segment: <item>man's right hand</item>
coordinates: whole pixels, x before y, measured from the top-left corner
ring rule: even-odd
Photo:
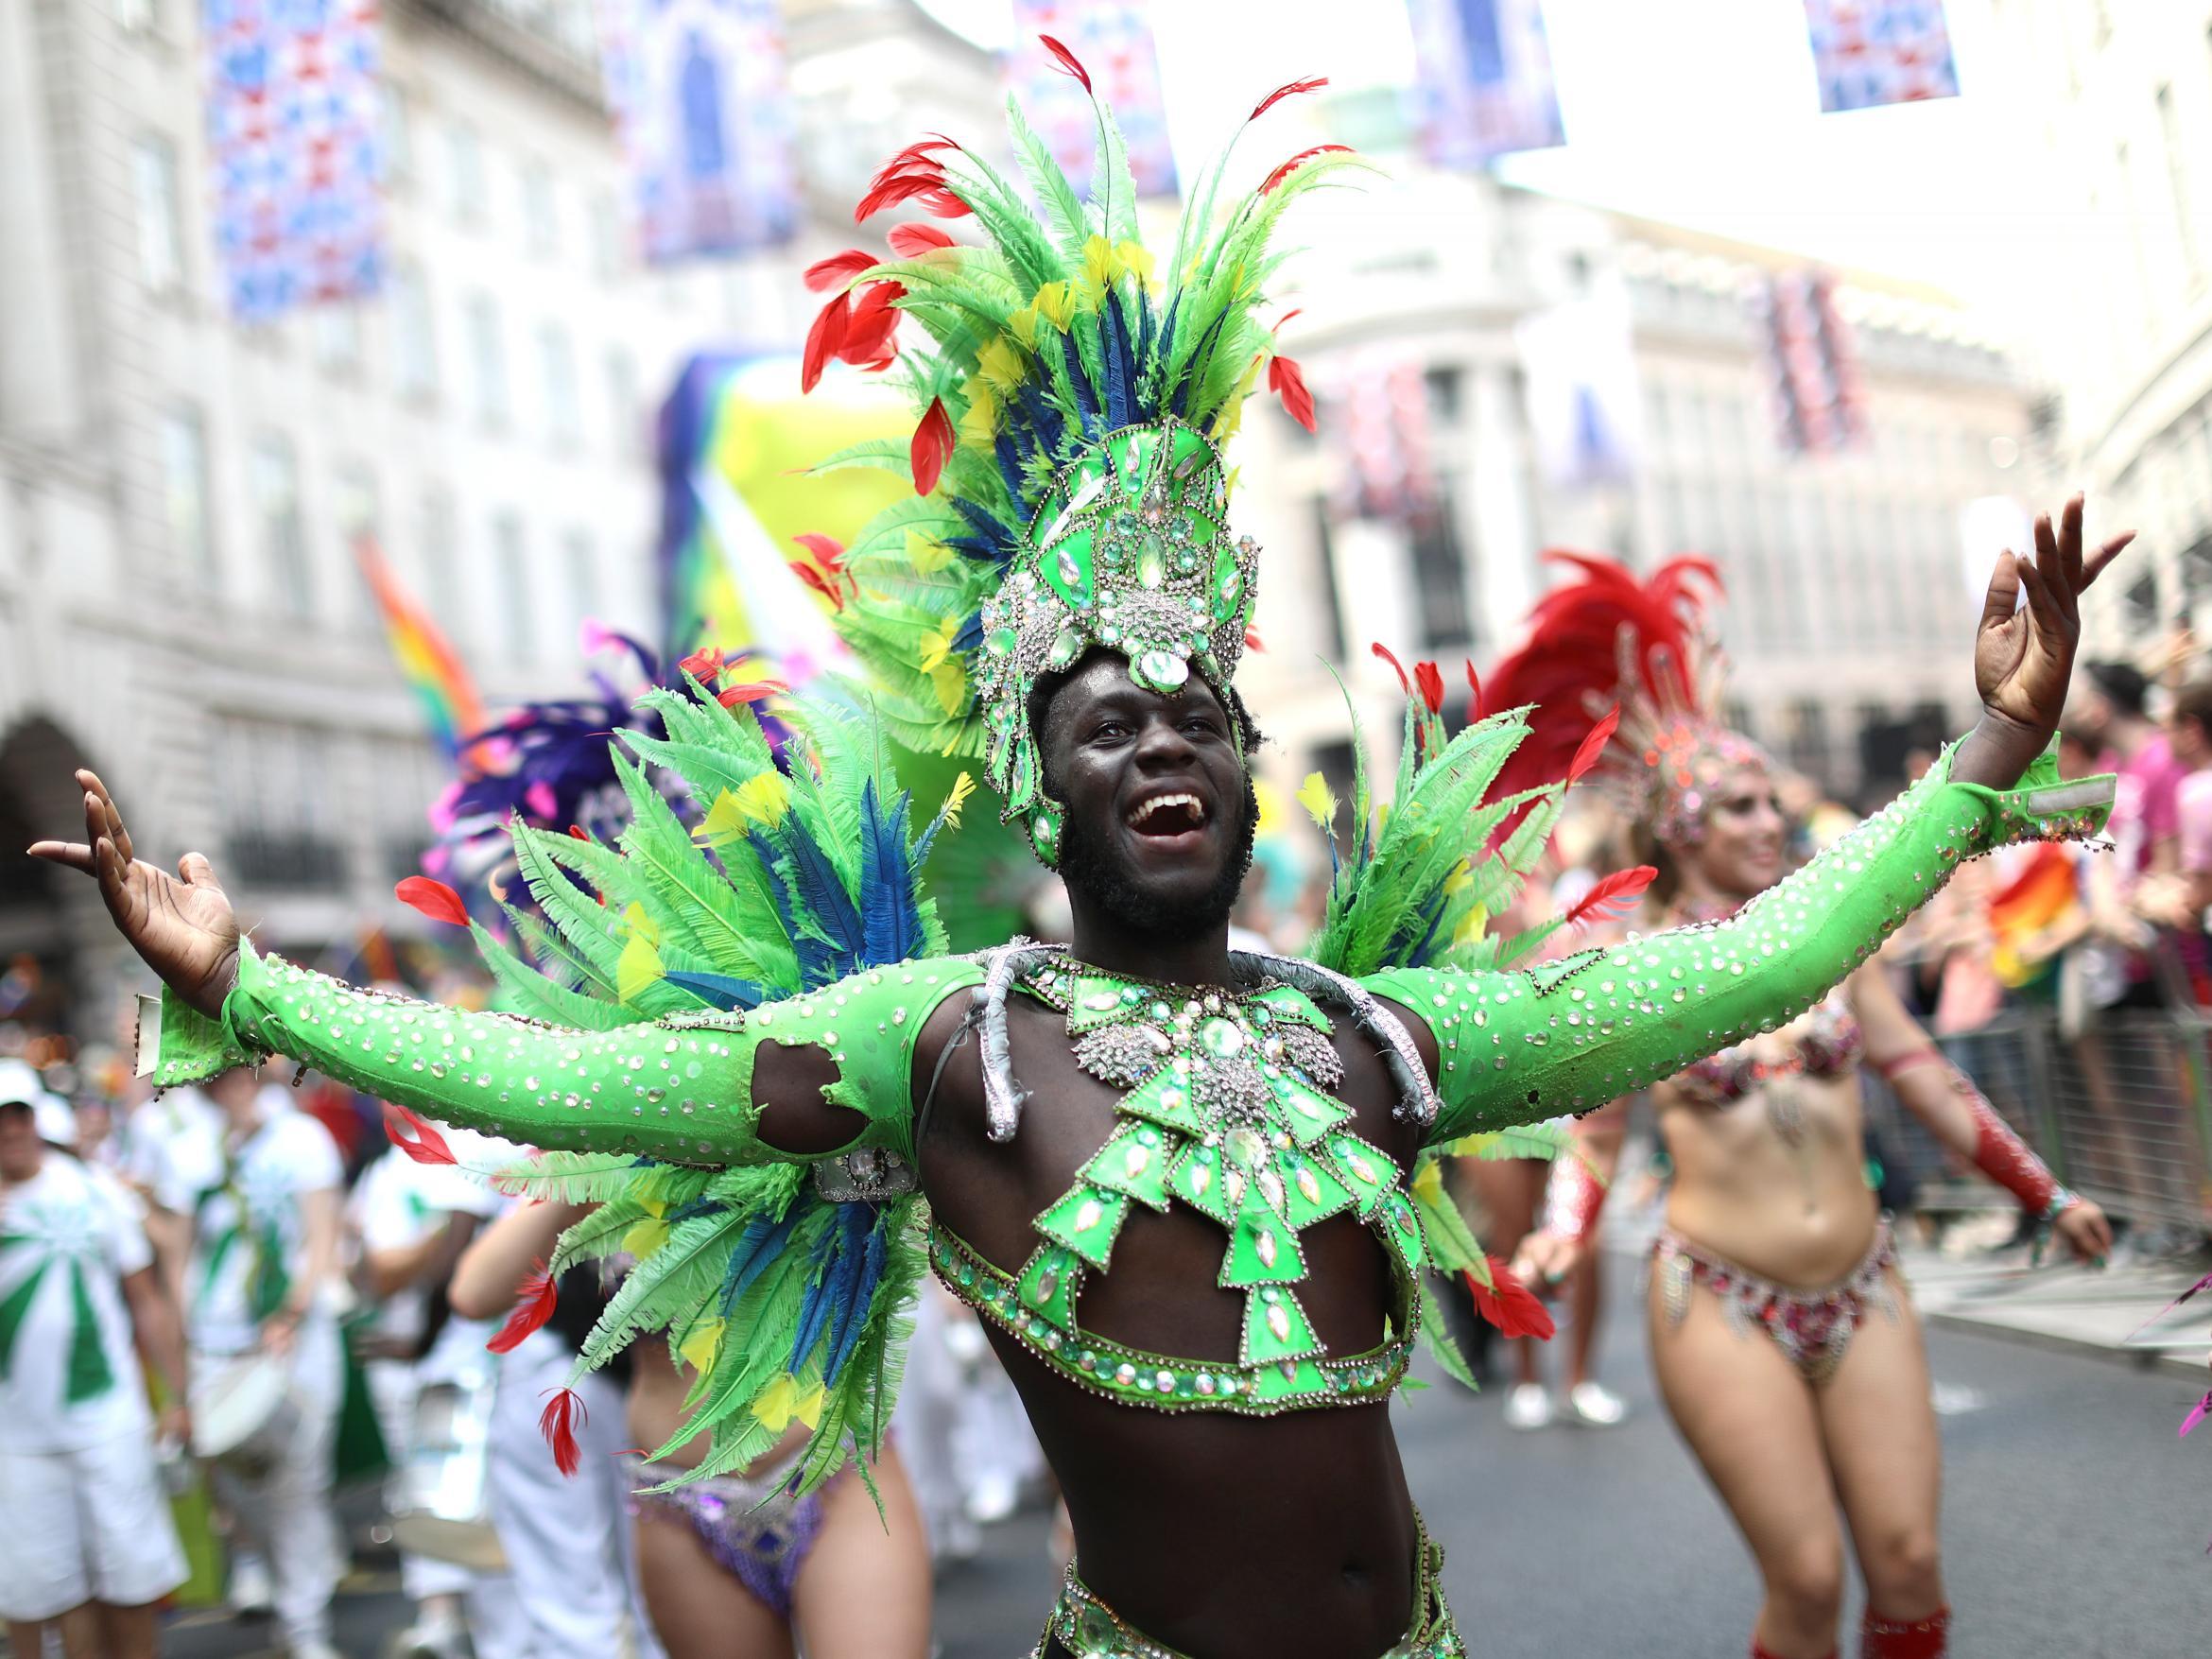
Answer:
[[[1584,1253],[1581,1241],[1560,1234],[1539,1231],[1524,1236],[1509,1270],[1524,1284],[1537,1289],[1539,1295],[1548,1296],[1579,1265]]]
[[[130,834],[104,785],[90,769],[74,774],[84,791],[86,843],[41,840],[28,853],[94,876],[116,927],[164,984],[201,1013],[216,1018],[236,976],[239,932],[233,910],[205,857],[194,852],[180,859],[177,876],[133,857]]]

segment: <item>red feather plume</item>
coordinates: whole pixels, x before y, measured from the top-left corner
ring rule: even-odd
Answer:
[[[941,398],[934,398],[913,435],[910,446],[910,465],[917,494],[926,496],[936,488],[943,467],[954,447],[954,433],[950,419]]]
[[[546,1261],[541,1257],[535,1265],[535,1270],[520,1287],[516,1305],[500,1329],[485,1345],[489,1351],[501,1354],[510,1352],[551,1319],[558,1302],[558,1288],[549,1272]]]
[[[834,575],[842,573],[845,549],[842,544],[828,535],[815,532],[803,532],[793,537],[794,542],[804,549],[824,571]]]
[[[862,249],[851,249],[819,261],[807,268],[804,275],[804,285],[811,291],[821,292],[851,280],[878,263],[876,256]]]
[[[1443,681],[1439,665],[1433,661],[1417,662],[1414,671],[1415,682],[1423,700],[1431,715],[1442,715],[1443,697]]]
[[[456,1165],[458,1161],[439,1130],[405,1106],[387,1101],[387,1132],[393,1145],[414,1162],[426,1165]],[[401,1134],[392,1120],[411,1132],[411,1136]]]
[[[1081,83],[1086,92],[1096,95],[1091,78],[1087,71],[1072,52],[1061,42],[1049,35],[1039,35],[1040,41],[1056,60],[1059,68]]]
[[[397,898],[429,919],[465,927],[470,920],[464,903],[454,888],[433,878],[418,874],[405,878],[396,884],[394,893]]]
[[[1256,628],[1248,625],[1245,631],[1245,648],[1257,652],[1265,652],[1267,648],[1263,638]]]
[[[717,701],[726,709],[744,704],[749,705],[773,696],[787,694],[789,685],[781,680],[771,679],[731,685],[717,693]]]
[[[904,259],[918,258],[931,251],[955,246],[955,239],[947,233],[925,222],[908,221],[892,227],[888,237],[890,249],[894,255]]]
[[[846,318],[841,338],[834,353],[838,359],[871,372],[888,368],[895,357],[895,334],[903,314],[893,303],[908,291],[899,283],[885,281],[867,285]]]
[[[1578,928],[1625,917],[1643,895],[1656,876],[1657,871],[1651,866],[1637,866],[1616,873],[1601,879],[1567,913],[1564,921],[1570,926]]]
[[[801,384],[803,392],[810,392],[819,382],[826,363],[842,349],[851,315],[852,303],[849,292],[838,292],[821,311],[811,327],[804,349]]]
[[[1465,671],[1470,689],[1470,717],[1478,717],[1482,704],[1482,692],[1481,683],[1472,660],[1468,658],[1465,663]]]
[[[1565,778],[1569,785],[1579,781],[1598,763],[1620,722],[1621,709],[1616,703],[1591,730],[1578,748],[1568,767]]]
[[[1270,193],[1277,187],[1299,166],[1313,157],[1325,153],[1339,152],[1349,153],[1353,147],[1340,144],[1325,144],[1310,147],[1294,155],[1277,167],[1262,184],[1258,193],[1263,196]]]
[[[1320,77],[1292,81],[1277,88],[1259,102],[1248,117],[1248,121],[1257,119],[1277,103],[1289,96],[1301,95],[1318,90],[1329,84],[1327,77]]]
[[[1555,1333],[1555,1322],[1539,1299],[1520,1284],[1496,1256],[1486,1256],[1495,1289],[1486,1287],[1471,1270],[1461,1270],[1479,1314],[1508,1337],[1531,1337],[1548,1340]]]
[[[579,1424],[588,1424],[588,1411],[573,1390],[563,1388],[554,1391],[540,1419],[540,1430],[552,1451],[557,1469],[565,1477],[574,1477],[580,1465],[580,1449],[574,1430]]]
[[[830,602],[834,610],[841,612],[846,599],[840,585],[812,564],[793,560],[789,565],[804,583]]]
[[[1277,355],[1270,358],[1268,376],[1270,389],[1279,395],[1287,412],[1309,432],[1317,431],[1314,401],[1305,384],[1299,364],[1287,357]]]
[[[1371,642],[1371,653],[1387,662],[1394,671],[1404,693],[1411,697],[1411,686],[1403,665],[1389,648],[1380,642]]]

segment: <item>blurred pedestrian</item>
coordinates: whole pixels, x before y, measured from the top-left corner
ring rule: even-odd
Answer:
[[[69,1659],[149,1659],[155,1650],[155,1602],[184,1581],[187,1567],[168,1511],[141,1364],[150,1365],[168,1391],[157,1430],[163,1441],[181,1447],[189,1433],[183,1349],[177,1312],[154,1270],[152,1253],[130,1196],[118,1184],[59,1149],[73,1132],[68,1109],[21,1059],[0,1060],[0,1608],[12,1655],[39,1659],[48,1627],[57,1630]]]
[[[342,1170],[337,1149],[319,1121],[269,1094],[250,1066],[216,1077],[208,1090],[221,1114],[221,1168],[214,1185],[197,1195],[172,1190],[164,1201],[193,1223],[186,1315],[196,1387],[251,1356],[284,1372],[283,1405],[251,1460],[217,1458],[213,1480],[234,1523],[232,1602],[250,1608],[262,1601],[261,1574],[291,1659],[333,1659],[329,1606],[344,1566],[344,1551],[332,1503],[336,1427],[344,1387],[344,1358],[337,1316],[341,1297],[337,1267]]]

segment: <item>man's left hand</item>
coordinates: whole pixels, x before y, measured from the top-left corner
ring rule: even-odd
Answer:
[[[1975,646],[1976,683],[1984,706],[1983,718],[1955,756],[1952,771],[1955,780],[2010,788],[2049,741],[2063,709],[2080,634],[2079,597],[2134,539],[2133,530],[2112,537],[2086,560],[2082,548],[2083,498],[2078,493],[2065,504],[2055,530],[2048,514],[2038,518],[2034,527],[2035,556],[2032,562],[2010,551],[2001,555],[1991,579]]]
[[[2108,1219],[2098,1204],[2086,1200],[2077,1200],[2062,1211],[2052,1224],[2054,1234],[2075,1259],[2100,1265],[2109,1255],[2113,1242],[2112,1229]]]

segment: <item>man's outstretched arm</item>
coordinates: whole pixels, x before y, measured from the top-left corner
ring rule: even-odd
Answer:
[[[910,1042],[938,1000],[964,983],[965,963],[936,961],[869,971],[841,983],[743,1014],[708,1011],[590,1032],[500,1013],[469,1012],[356,988],[257,952],[241,936],[231,905],[203,856],[187,854],[174,876],[135,857],[120,811],[96,775],[81,771],[88,838],[83,843],[38,842],[31,853],[95,876],[115,925],[170,991],[142,1059],[158,1084],[181,1083],[269,1053],[281,1053],[422,1115],[549,1149],[633,1152],[691,1165],[736,1165],[834,1155],[865,1145],[907,1151]]]
[[[1946,880],[1959,863],[2013,840],[2094,834],[2110,809],[2111,779],[2062,783],[2048,756],[2079,640],[2078,597],[2132,538],[2118,535],[2085,561],[2082,549],[2082,500],[2073,499],[2057,526],[2040,519],[2033,562],[2005,554],[1993,577],[1976,641],[1976,675],[1985,712],[1973,734],[1889,807],[1726,921],[1634,938],[1517,974],[1387,971],[1365,983],[1420,1017],[1443,1108],[1429,1138],[1445,1141],[1485,1128],[1589,1110],[1802,1012],[1851,972]]]

